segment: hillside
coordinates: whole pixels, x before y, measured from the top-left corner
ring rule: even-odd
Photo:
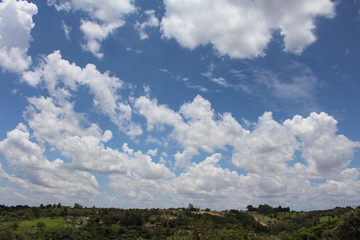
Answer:
[[[84,208],[77,203],[73,207],[63,206],[59,204],[49,205],[37,207],[21,206],[0,206],[0,240],[11,239],[83,239],[167,239],[171,240],[182,239],[243,239],[252,240],[271,239],[275,240],[298,239],[310,240],[323,239],[360,239],[360,208],[353,208],[349,207],[343,208],[338,207],[333,209],[305,212],[291,211],[287,208],[273,208],[268,205],[261,205],[257,208],[250,208],[251,211],[228,210],[222,211],[200,210],[189,204],[189,208],[155,209],[128,209],[106,208]]]

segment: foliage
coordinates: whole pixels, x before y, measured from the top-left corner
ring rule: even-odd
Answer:
[[[250,204],[248,208],[248,212],[236,210],[218,211],[212,211],[208,209],[202,210],[190,204],[188,208],[156,209],[127,209],[84,207],[77,203],[72,207],[59,204],[40,205],[39,207],[19,206],[8,207],[0,204],[0,240],[7,239],[11,240],[18,239],[26,240],[31,239],[68,239],[72,240],[109,239],[157,239],[172,240],[181,239],[218,240],[223,239],[272,240],[308,240],[327,239],[331,240],[338,239],[359,239],[360,209],[344,208],[338,208],[320,211],[302,212],[290,212],[289,208],[278,207],[274,208],[266,204],[262,205],[254,209]]]
[[[352,211],[345,215],[333,229],[330,229],[323,234],[324,239],[332,240],[349,239],[360,239],[360,210],[359,206],[356,210]]]

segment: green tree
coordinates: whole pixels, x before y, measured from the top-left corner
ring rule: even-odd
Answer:
[[[355,239],[360,239],[360,210],[359,206],[356,210],[349,213],[345,215],[341,221],[337,224],[333,230],[326,231],[323,235],[324,239],[331,240]]]
[[[262,205],[259,205],[258,210],[258,212],[266,215],[271,214],[274,210],[270,205],[266,204]]]
[[[73,208],[76,209],[82,209],[83,208],[82,205],[78,204],[80,203],[75,203]]]

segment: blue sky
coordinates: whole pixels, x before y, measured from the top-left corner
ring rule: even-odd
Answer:
[[[87,206],[120,207],[171,207],[186,206],[190,203],[203,208],[222,209],[243,209],[248,205],[267,204],[288,206],[298,210],[322,209],[331,207],[359,205],[360,131],[359,91],[360,61],[360,4],[356,1],[305,0],[283,1],[224,1],[208,0],[194,1],[66,0],[30,1],[2,0],[0,7],[0,202],[10,205],[19,204],[38,205],[42,203],[82,204]]]

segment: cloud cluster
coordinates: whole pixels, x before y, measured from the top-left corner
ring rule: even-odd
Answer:
[[[308,164],[310,173],[316,175],[314,176],[326,177],[332,174],[338,174],[347,167],[354,153],[355,148],[359,147],[359,143],[351,141],[342,135],[336,135],[337,127],[336,129],[337,122],[334,118],[324,113],[317,114],[312,112],[308,118],[304,118],[300,116],[295,116],[293,119],[284,121],[284,126],[288,128],[293,134],[300,139],[302,155]]]
[[[31,63],[31,57],[27,55],[29,44],[31,37],[30,33],[34,25],[32,17],[37,14],[37,7],[35,4],[25,1],[9,0],[5,0],[0,3],[0,67],[13,72],[20,72],[28,68]]]
[[[90,122],[84,115],[75,111],[71,96],[76,93],[82,84],[88,86],[90,92],[96,100],[96,92],[92,90],[93,79],[81,80],[89,67],[81,68],[62,59],[58,51],[46,57],[42,65],[33,71],[24,73],[24,80],[33,86],[42,86],[46,88],[50,96],[33,97],[28,99],[29,105],[24,114],[26,123],[9,132],[6,138],[0,142],[0,152],[5,156],[13,174],[9,174],[2,168],[0,173],[2,178],[14,184],[32,189],[40,193],[60,197],[67,188],[71,190],[65,194],[74,196],[83,192],[93,199],[99,196],[99,189],[106,187],[112,191],[104,194],[108,205],[119,203],[134,207],[162,207],[177,206],[186,202],[192,202],[215,208],[224,207],[243,206],[260,203],[266,198],[269,203],[280,203],[305,209],[309,207],[303,204],[305,195],[325,204],[319,207],[329,206],[340,203],[337,194],[345,195],[350,199],[355,199],[358,194],[359,170],[348,167],[355,151],[360,145],[337,133],[337,120],[325,113],[313,113],[306,117],[297,115],[281,123],[274,120],[271,112],[264,113],[250,128],[244,127],[229,113],[216,113],[209,101],[198,95],[190,102],[184,103],[177,112],[147,96],[140,96],[128,105],[132,113],[142,115],[146,120],[146,129],[145,136],[153,136],[152,144],[159,144],[158,148],[145,151],[131,149],[128,143],[123,143],[121,150],[110,148],[107,144],[113,136],[112,130],[101,130],[98,125]],[[110,82],[118,87],[124,84],[118,79],[92,69],[92,78],[101,76],[109,81],[107,87],[112,86]],[[174,159],[176,168],[172,169],[154,161],[159,154],[159,159],[167,158],[170,162]],[[64,159],[49,160],[46,156],[46,151],[58,151]],[[176,151],[173,156],[158,153],[164,145]],[[95,174],[106,174],[108,182],[99,183]],[[55,62],[55,69],[51,79],[46,73]],[[223,166],[226,162],[235,166],[232,170]],[[226,161],[220,151],[231,156]],[[70,73],[77,74],[78,78],[75,82]]]
[[[91,198],[96,196],[97,192],[96,190],[99,186],[96,178],[87,172],[78,171],[73,169],[67,168],[63,160],[57,159],[50,161],[44,156],[45,149],[30,140],[30,134],[27,128],[24,124],[19,124],[16,128],[8,133],[6,139],[0,142],[0,152],[4,154],[15,175],[9,175],[2,169],[0,169],[0,176],[6,180],[19,185],[25,189],[30,189],[34,192],[38,192],[45,195],[51,193],[54,197],[67,195],[70,197],[79,196],[80,198],[87,197]]]
[[[95,56],[99,58],[103,58],[103,54],[101,51],[101,42],[105,39],[117,29],[125,24],[124,18],[127,15],[135,12],[135,7],[132,0],[121,0],[117,1],[107,0],[100,1],[92,0],[48,0],[48,4],[55,7],[58,11],[62,10],[69,11],[73,10],[87,13],[90,20],[82,19],[80,25],[80,30],[83,32],[86,42],[83,46],[84,49],[90,52]]]
[[[22,79],[30,85],[33,86],[43,86],[48,90],[50,94],[58,99],[59,103],[65,102],[72,97],[72,93],[77,91],[81,86],[85,86],[89,87],[90,91],[94,96],[93,101],[94,106],[118,126],[120,130],[131,136],[136,136],[142,133],[142,129],[131,121],[131,109],[126,102],[121,101],[121,96],[117,92],[124,88],[124,84],[119,78],[110,76],[109,73],[100,73],[93,64],[87,64],[84,69],[63,59],[59,51],[55,51],[55,52],[46,56],[41,64],[33,71],[24,72]]]
[[[29,104],[24,113],[25,124],[21,123],[14,130],[10,131],[5,139],[0,142],[0,152],[5,156],[13,174],[9,174],[1,168],[0,177],[23,188],[28,188],[32,194],[38,192],[45,195],[52,195],[56,199],[66,195],[70,198],[77,196],[89,199],[95,199],[99,194],[99,186],[95,174],[121,175],[126,178],[134,178],[151,181],[166,178],[173,177],[173,173],[161,163],[155,163],[151,155],[130,149],[126,143],[123,144],[122,151],[104,146],[113,136],[112,131],[108,130],[104,131],[95,123],[91,123],[84,114],[75,111],[76,100],[74,97],[81,88],[85,87],[93,97],[94,106],[99,108],[100,114],[107,116],[117,124],[119,129],[131,135],[132,133],[131,108],[120,101],[119,91],[123,86],[123,82],[116,77],[112,77],[107,73],[101,73],[92,65],[81,68],[61,58],[61,53],[57,51],[45,57],[42,63],[33,71],[24,72],[23,81],[34,87],[45,89],[49,96],[40,96],[27,98]],[[63,159],[57,158],[53,160],[47,158],[48,152],[58,152]],[[150,154],[155,155],[154,151]]]
[[[175,111],[164,105],[158,104],[156,100],[145,97],[138,98],[134,105],[138,113],[144,116],[147,122],[147,131],[152,132],[167,132],[168,136],[181,147],[174,156],[177,167],[183,167],[184,171],[172,181],[172,190],[185,198],[190,196],[196,199],[205,199],[210,196],[214,198],[230,195],[234,198],[243,199],[249,202],[256,202],[263,198],[272,199],[276,202],[282,201],[306,208],[301,202],[300,194],[304,194],[325,203],[331,201],[334,205],[336,201],[335,193],[348,184],[352,186],[358,184],[359,171],[348,167],[356,149],[360,147],[360,143],[352,141],[342,135],[337,135],[337,120],[325,113],[311,113],[307,118],[297,115],[280,123],[274,120],[271,112],[267,112],[260,116],[258,122],[251,124],[250,130],[244,127],[228,113],[218,114],[211,108],[210,102],[198,95],[193,101],[182,105],[179,111]],[[237,171],[233,171],[222,167],[222,156],[218,151],[224,151],[231,154],[231,162]],[[202,154],[213,154],[199,163],[194,163],[194,157]],[[346,194],[354,197],[358,194],[350,189]],[[322,184],[311,183],[318,179],[327,180]],[[170,132],[164,131],[170,126]],[[239,174],[243,170],[246,174]],[[325,189],[332,189],[327,193]]]
[[[334,3],[329,0],[322,0],[318,1],[304,0],[287,1],[281,0],[269,1],[265,0],[245,1],[234,1],[228,0],[224,1],[208,0],[193,1],[189,0],[182,1],[170,0],[165,0],[166,14],[161,23],[163,34],[165,38],[174,38],[183,46],[192,49],[200,45],[212,44],[217,51],[222,55],[227,55],[233,58],[244,58],[255,57],[263,55],[267,45],[270,41],[274,31],[279,31],[283,37],[285,45],[284,50],[293,53],[300,54],[307,46],[315,41],[316,37],[314,33],[316,17],[321,16],[330,17],[334,16]]]
[[[183,152],[177,152],[175,156],[176,162],[176,166],[183,167],[187,167],[191,162],[192,157],[199,154],[199,149],[208,153],[214,153],[215,149],[224,149],[226,145],[229,145],[246,132],[238,122],[228,113],[216,115],[211,107],[210,102],[198,95],[192,102],[183,104],[179,112],[175,112],[164,105],[157,104],[157,102],[146,97],[141,97],[136,100],[135,106],[140,114],[141,114],[147,119],[147,129],[150,130],[156,129],[161,130],[165,126],[170,126],[174,129],[171,134],[172,139],[176,140],[184,149]]]
[[[209,153],[224,149],[228,146],[233,147],[233,154],[232,161],[234,165],[245,170],[250,173],[275,174],[287,171],[288,167],[287,162],[294,160],[296,151],[301,151],[301,156],[306,162],[308,173],[322,177],[337,173],[347,167],[352,156],[359,143],[351,141],[343,135],[336,135],[337,120],[325,113],[312,113],[307,119],[298,115],[281,123],[276,122],[273,118],[271,112],[267,112],[259,118],[253,130],[247,130],[228,113],[216,114],[212,108],[210,102],[198,95],[192,102],[183,104],[177,113],[166,106],[158,104],[156,100],[152,100],[146,97],[139,97],[135,104],[137,111],[147,119],[147,129],[161,131],[165,125],[172,127],[171,138],[181,145],[184,151],[175,155],[177,166],[188,167],[193,156],[198,155],[201,151]]]
[[[27,70],[32,60],[26,55],[31,38],[30,32],[34,25],[31,19],[37,11],[36,5],[24,1],[6,0],[0,3],[0,63],[2,68],[21,73],[22,82],[36,89],[36,95],[27,98],[27,106],[23,113],[24,122],[19,124],[0,141],[0,153],[5,157],[0,166],[0,177],[15,188],[0,187],[0,200],[10,202],[12,196],[25,202],[36,195],[50,201],[83,199],[85,203],[99,201],[105,205],[137,207],[163,207],[178,206],[190,202],[211,208],[243,207],[249,204],[271,203],[289,205],[304,209],[310,208],[307,199],[313,199],[324,207],[357,200],[360,193],[359,169],[350,167],[353,156],[360,144],[337,133],[337,120],[325,113],[312,113],[306,117],[297,115],[282,122],[275,120],[271,112],[266,112],[254,123],[243,125],[230,113],[217,113],[210,101],[199,95],[191,101],[183,103],[178,109],[172,109],[150,96],[150,89],[145,90],[145,96],[135,94],[127,83],[107,72],[100,72],[93,63],[82,67],[63,58],[59,50],[45,56],[31,70]],[[284,37],[285,51],[299,53],[316,39],[314,33],[316,16],[333,16],[334,4],[328,0],[310,1],[259,0],[251,1],[212,0],[184,1],[165,0],[166,14],[161,23],[164,36],[176,38],[181,45],[191,48],[210,43],[222,54],[237,58],[261,56],[275,31],[279,30]],[[80,20],[80,29],[84,34],[86,42],[83,47],[101,59],[101,42],[125,23],[125,16],[135,11],[134,1],[128,0],[114,1],[76,0],[48,0],[48,4],[59,10],[84,12],[88,15]],[[317,81],[310,69],[298,67],[298,75],[289,77],[288,81],[280,81],[278,76],[272,72],[253,70],[255,84],[270,91],[272,95],[286,99],[300,98],[310,100]],[[145,21],[134,24],[142,40],[147,38],[146,28],[160,26],[153,10],[144,11]],[[235,85],[220,76],[216,76],[214,67],[210,66],[208,72],[202,75],[224,88],[240,87],[249,91],[255,90],[245,84]],[[89,113],[97,116],[93,118],[79,111],[83,95],[92,102]],[[103,117],[110,119],[108,125],[94,122]],[[124,141],[122,133],[131,138],[131,144]],[[64,23],[65,32],[71,31]],[[232,73],[241,76],[240,72]]]
[[[180,194],[197,198],[205,197],[225,197],[233,191],[240,186],[240,179],[238,173],[235,171],[231,171],[228,169],[224,169],[217,164],[221,160],[222,156],[219,152],[208,157],[204,160],[198,164],[192,163],[187,172],[182,173],[174,182],[175,188],[178,194]]]

